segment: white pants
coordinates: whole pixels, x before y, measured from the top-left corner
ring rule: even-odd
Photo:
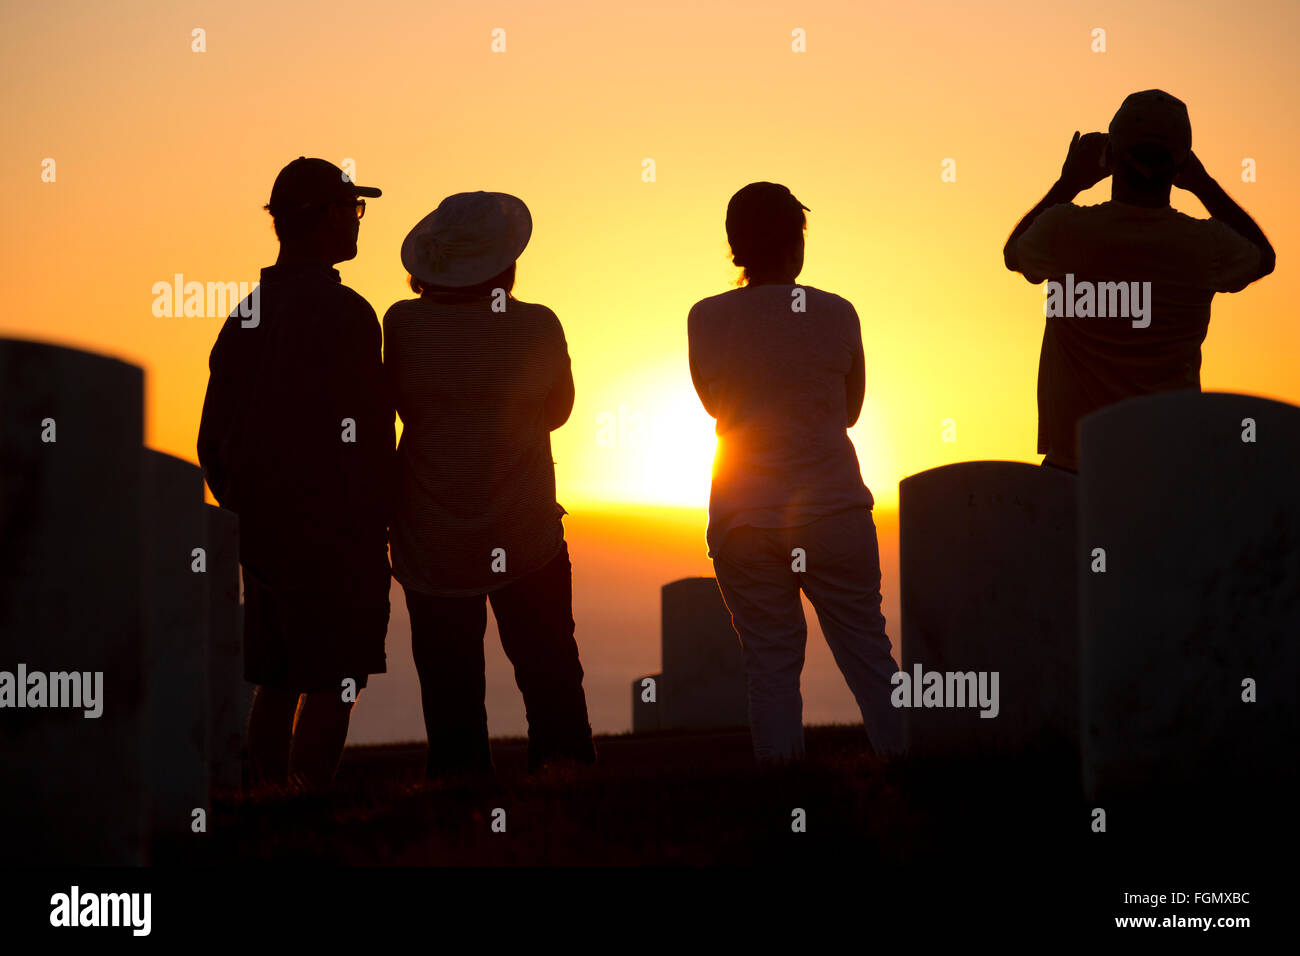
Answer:
[[[833,655],[857,701],[873,750],[888,756],[902,751],[902,717],[890,703],[891,677],[896,671],[881,609],[879,554],[876,531],[869,508],[835,514],[801,527],[773,529],[744,526],[731,530],[714,559],[716,578],[742,645],[748,681],[750,722],[756,759],[763,762],[800,757],[804,751],[800,678],[804,660],[807,631],[800,595],[801,588],[811,601]],[[803,550],[803,570],[798,570],[794,548]]]

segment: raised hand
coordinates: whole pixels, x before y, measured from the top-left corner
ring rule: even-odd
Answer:
[[[1073,135],[1061,172],[1060,183],[1076,193],[1084,191],[1109,176],[1110,172],[1104,162],[1105,147],[1108,141],[1108,134],[1100,132],[1092,132],[1082,135],[1077,130]]]
[[[1175,178],[1173,184],[1182,189],[1198,194],[1212,179],[1199,159],[1194,152],[1189,152],[1187,159]]]

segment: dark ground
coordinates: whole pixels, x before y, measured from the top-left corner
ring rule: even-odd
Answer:
[[[1281,795],[1171,794],[1107,807],[1107,833],[1093,833],[1091,810],[1080,789],[1077,756],[1062,751],[968,759],[905,758],[883,767],[868,753],[862,726],[809,727],[807,761],[789,769],[762,772],[753,767],[748,731],[646,734],[597,737],[599,766],[527,777],[524,740],[494,740],[495,781],[425,782],[423,745],[349,748],[332,792],[314,794],[269,791],[217,801],[200,865],[263,862],[363,865],[722,865],[788,864],[842,867],[909,880],[969,879],[973,890],[989,879],[1025,893],[1096,893],[1102,901],[1170,882],[1210,890],[1260,882],[1274,853],[1295,860],[1294,807]],[[792,811],[806,811],[806,833],[791,832]],[[506,833],[492,832],[495,808],[505,809]]]

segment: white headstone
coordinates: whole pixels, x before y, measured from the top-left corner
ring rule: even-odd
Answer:
[[[661,726],[674,729],[706,729],[748,725],[748,692],[741,646],[715,578],[697,577],[679,580],[663,586],[661,594],[663,674],[659,694],[660,706],[664,707]]]
[[[209,761],[207,731],[209,716],[208,575],[194,570],[194,549],[206,546],[208,539],[201,472],[196,465],[146,448],[144,455],[145,506],[142,531],[146,573],[144,594],[145,652],[148,670],[149,724],[147,739],[152,796],[152,850],[160,856],[184,850],[183,842],[190,839],[194,809],[209,810]]]
[[[238,555],[238,517],[233,511],[205,505],[207,525],[207,573],[209,629],[209,713],[210,785],[213,791],[237,790],[242,784],[242,758],[245,722],[247,717],[243,694],[242,617]]]
[[[102,716],[87,719],[83,709],[0,709],[0,846],[6,863],[136,865],[145,859],[142,749],[144,688],[140,602],[142,575],[139,529],[143,424],[143,374],[140,368],[90,353],[27,341],[0,340],[0,671],[69,672],[101,674]]]
[[[1300,627],[1300,407],[1241,395],[1188,391],[1135,399],[1108,407],[1084,419],[1080,428],[1080,620],[1083,660],[1083,762],[1085,789],[1094,798],[1164,789],[1181,791],[1192,802],[1219,788],[1246,795],[1285,779],[1294,785],[1300,741],[1297,717]],[[1246,681],[1254,682],[1256,702],[1246,702]],[[1105,570],[1099,572],[1094,549],[1104,550]]]
[[[908,682],[895,690],[911,705],[903,710],[906,746],[914,753],[1012,752],[1033,748],[1075,748],[1077,744],[1078,658],[1074,556],[1076,476],[1058,469],[1013,462],[976,461],[935,468],[904,479],[900,484],[901,669]],[[924,687],[939,673],[943,692],[929,700],[944,706],[925,706]]]

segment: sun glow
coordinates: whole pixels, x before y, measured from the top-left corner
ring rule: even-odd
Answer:
[[[662,366],[619,392],[626,401],[597,403],[598,410],[589,420],[593,431],[586,431],[576,409],[575,420],[555,436],[560,500],[567,489],[590,501],[638,502],[691,507],[706,507],[716,444],[714,422],[700,404],[685,372]],[[578,464],[589,466],[569,475],[562,456],[566,445]],[[562,434],[577,425],[572,433]]]
[[[712,420],[703,410],[693,392],[673,387],[663,389],[649,401],[624,403],[596,415],[596,457],[609,497],[619,500],[696,507],[707,506],[716,441]]]

